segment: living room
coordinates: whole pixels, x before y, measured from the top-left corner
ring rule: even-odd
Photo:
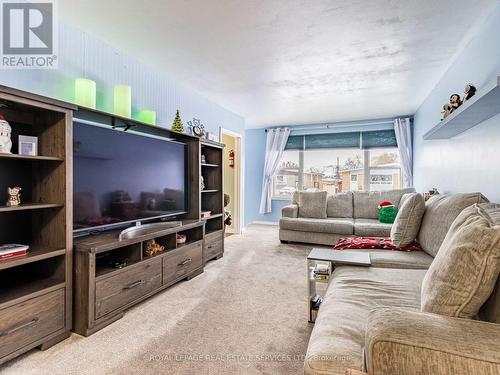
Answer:
[[[337,1],[130,1],[60,0],[2,1],[0,103],[0,373],[5,374],[194,374],[500,374],[500,179],[500,48],[500,4],[494,0],[341,2]]]

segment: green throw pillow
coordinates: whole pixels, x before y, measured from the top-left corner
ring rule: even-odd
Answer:
[[[380,222],[384,223],[388,223],[390,224],[394,223],[395,219],[397,215],[397,207],[393,206],[386,206],[379,209],[379,218]]]

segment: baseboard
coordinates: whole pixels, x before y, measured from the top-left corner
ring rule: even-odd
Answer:
[[[268,225],[273,226],[278,226],[279,224],[278,222],[262,221],[255,221],[250,224]]]

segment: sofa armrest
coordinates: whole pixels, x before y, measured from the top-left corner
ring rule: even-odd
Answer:
[[[282,217],[295,218],[299,217],[298,216],[298,205],[294,204],[289,204],[291,205],[284,206],[282,209]]]
[[[368,319],[365,343],[366,358],[369,375],[428,374],[500,374],[500,352],[498,348],[500,341],[500,325],[486,322],[448,317],[397,308],[382,308],[372,311]]]

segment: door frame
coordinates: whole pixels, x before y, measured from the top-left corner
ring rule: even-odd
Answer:
[[[236,197],[234,204],[238,211],[238,215],[233,216],[234,228],[234,234],[240,234],[242,230],[243,214],[243,196],[244,192],[243,175],[243,135],[234,131],[220,127],[219,132],[219,139],[222,144],[222,136],[225,135],[235,138],[235,174],[234,178]],[[223,152],[229,152],[225,148]]]

